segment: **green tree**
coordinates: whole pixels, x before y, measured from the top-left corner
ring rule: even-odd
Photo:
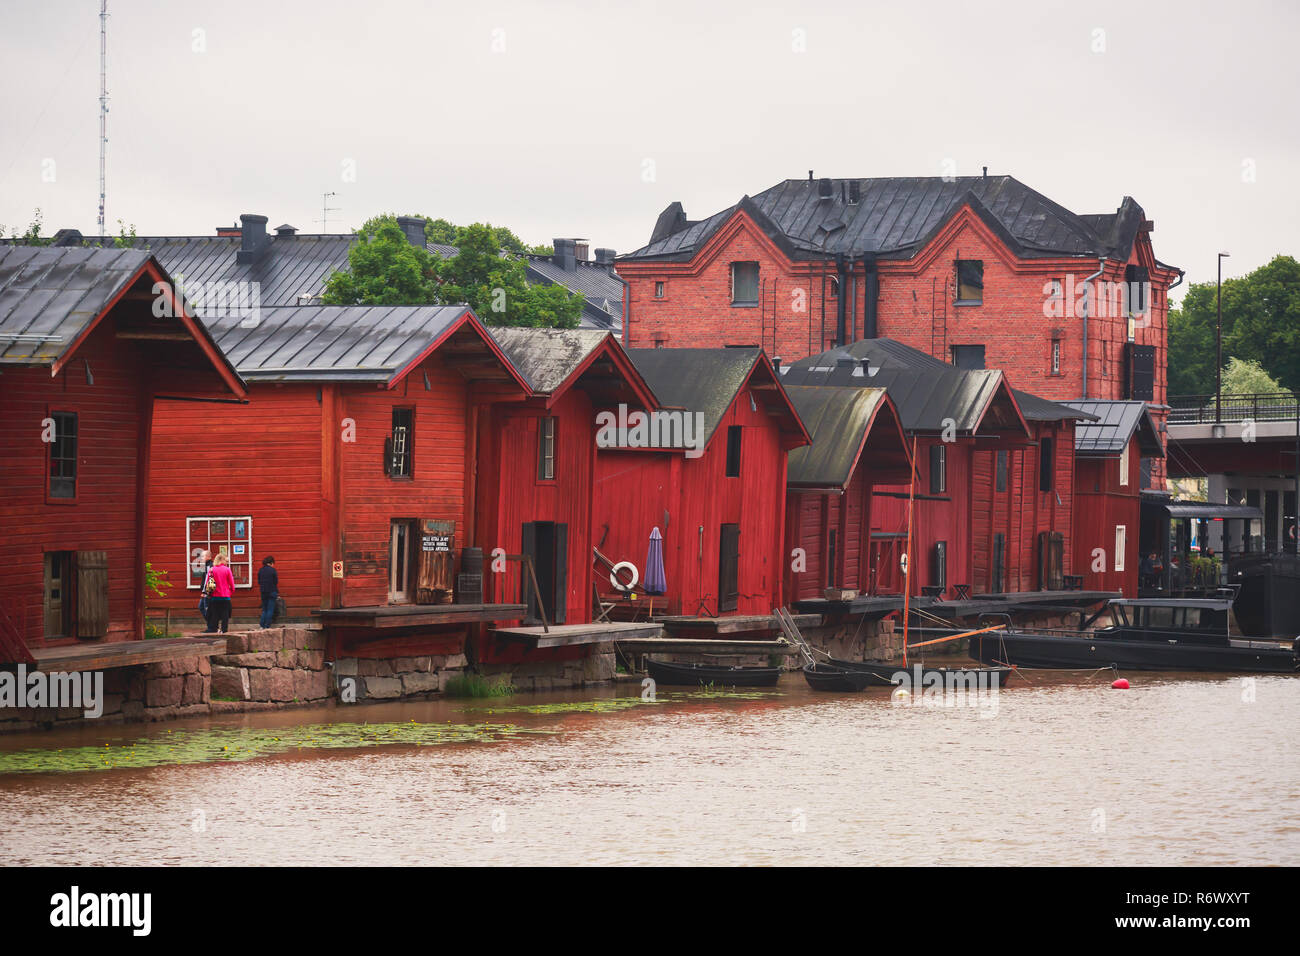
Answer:
[[[1280,393],[1286,390],[1255,361],[1231,357],[1227,363],[1222,376],[1222,389],[1224,394],[1241,394],[1246,395],[1257,394]]]
[[[467,302],[482,321],[494,325],[575,328],[579,323],[584,300],[561,285],[527,284],[525,263],[521,258],[500,253],[499,230],[487,224],[474,224],[459,231],[458,255],[438,262],[438,273],[444,284],[440,292],[444,302]]]
[[[434,304],[440,302],[434,255],[411,244],[393,217],[380,216],[358,229],[359,241],[349,248],[349,269],[336,271],[328,278],[322,298],[323,303],[339,305],[414,304]]]
[[[20,244],[38,246],[46,246],[51,244],[52,238],[42,238],[41,233],[43,217],[39,207],[34,210],[33,218],[30,224],[21,232],[15,227],[10,231],[11,238]],[[5,227],[0,224],[0,237],[4,234]]]
[[[1225,362],[1232,357],[1254,361],[1283,387],[1293,391],[1300,389],[1300,261],[1281,254],[1267,264],[1240,278],[1225,280],[1222,287],[1223,351]],[[1170,310],[1168,340],[1169,394],[1211,394],[1215,388],[1216,288],[1214,283],[1192,284],[1177,309]]]

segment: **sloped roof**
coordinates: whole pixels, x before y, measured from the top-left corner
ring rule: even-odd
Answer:
[[[891,339],[866,339],[803,359],[781,369],[782,383],[788,387],[799,385],[833,385],[887,389],[897,409],[904,428],[909,431],[942,431],[948,418],[954,421],[956,431],[970,433],[978,428],[990,404],[1006,384],[1000,370],[964,370],[938,360],[924,353]],[[1011,404],[1015,404],[1009,389],[1005,389]],[[868,359],[868,368],[863,368],[862,359]]]
[[[241,316],[225,316],[210,321],[216,340],[248,381],[371,381],[389,383],[464,321],[474,321],[468,306],[313,306],[263,307],[255,325]]]
[[[888,423],[882,418],[882,426],[897,429],[898,425],[884,388],[855,388],[835,386],[791,386],[785,390],[813,439],[812,444],[791,451],[788,462],[788,483],[792,486],[824,488],[846,488],[852,479],[853,471],[879,412],[883,409],[889,409]],[[905,473],[907,452],[900,433],[898,437]]]
[[[13,245],[0,247],[0,364],[53,365],[138,276],[152,258],[147,252],[128,249],[65,248]]]
[[[770,370],[770,365],[761,348],[627,348],[626,353],[664,407],[680,408],[704,414],[705,446],[710,441],[727,410],[760,362]],[[771,385],[779,394],[779,401],[785,408],[804,444],[811,439],[780,383],[774,380]]]
[[[534,328],[492,327],[489,331],[516,368],[537,393],[549,394],[562,386],[569,378],[610,336],[609,332],[583,329],[567,330]]]
[[[152,252],[166,271],[183,288],[188,285],[195,292],[213,283],[231,284],[257,281],[261,305],[271,307],[317,304],[331,273],[349,267],[348,251],[357,241],[356,234],[267,234],[265,251],[249,264],[236,261],[242,242],[236,225],[234,235],[136,237],[134,248]],[[559,284],[584,296],[586,303],[582,319],[583,327],[614,330],[622,326],[622,284],[604,268],[581,262],[573,272],[566,272],[542,256],[529,256],[525,259],[528,281]],[[456,256],[458,247],[432,242],[426,244],[429,251],[447,259]],[[219,310],[208,309],[198,295],[194,296],[195,311],[204,319]],[[86,237],[85,241],[98,244],[99,239]],[[612,313],[604,308],[605,302],[611,303]]]
[[[1052,401],[1024,391],[1013,389],[1013,393],[1026,420],[1047,421],[1062,421],[1066,420],[1087,421],[1094,420],[1097,416],[1069,404]]]
[[[698,222],[687,220],[679,204],[667,221],[661,216],[650,244],[619,258],[687,261],[736,211],[744,209],[794,258],[817,258],[837,254],[903,259],[911,257],[961,207],[968,204],[1022,258],[1073,256],[1127,258],[1145,214],[1137,203],[1127,196],[1115,213],[1097,216],[1078,216],[1010,176],[971,176],[963,177],[903,177],[820,180],[789,179]],[[854,188],[860,194],[857,203],[848,201]],[[829,183],[829,196],[823,198],[824,183]]]
[[[1079,424],[1075,432],[1076,454],[1081,457],[1102,457],[1119,456],[1136,432],[1141,455],[1164,458],[1165,453],[1158,429],[1146,403],[1141,401],[1073,401],[1064,404],[1094,416],[1094,421]]]

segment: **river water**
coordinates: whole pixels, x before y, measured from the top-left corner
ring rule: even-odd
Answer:
[[[892,704],[887,689],[855,695],[813,694],[796,673],[762,695],[661,694],[652,703],[635,683],[572,694],[523,694],[504,699],[363,705],[149,725],[102,727],[0,738],[0,864],[938,864],[1300,864],[1300,772],[1294,743],[1300,723],[1300,679],[1134,675],[1132,690],[1111,690],[1108,676],[1029,674],[976,705]]]

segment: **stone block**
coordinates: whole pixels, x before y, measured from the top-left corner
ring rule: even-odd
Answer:
[[[248,635],[249,649],[255,652],[268,652],[281,650],[283,646],[283,635],[281,631],[276,629],[254,631]]]
[[[442,684],[441,674],[436,673],[414,671],[402,674],[401,681],[403,694],[409,695],[421,693],[435,692],[441,690]]]
[[[173,662],[169,660],[160,662],[151,663],[144,665],[144,674],[147,679],[164,678],[173,676]]]
[[[302,641],[301,648],[311,650],[325,650],[325,637],[322,631],[318,629],[305,629]]]
[[[391,661],[387,659],[359,659],[357,663],[358,673],[362,676],[370,677],[375,676],[391,676],[393,672]]]
[[[325,665],[325,655],[323,650],[317,650],[301,649],[296,651],[297,667],[301,669],[310,670],[322,670]]]
[[[333,671],[336,676],[358,676],[358,659],[354,658],[339,658],[334,661]]]
[[[187,674],[183,679],[184,683],[181,702],[183,706],[198,704],[206,704],[209,700],[210,694],[211,678],[197,673]]]
[[[248,633],[232,633],[227,636],[226,655],[234,655],[248,653],[252,651],[250,636]]]
[[[581,679],[585,682],[593,682],[608,681],[613,680],[616,668],[615,655],[611,652],[606,653],[594,653],[583,660]]]
[[[402,683],[400,679],[394,677],[366,676],[363,681],[364,697],[368,699],[387,699],[400,697],[402,693]]]
[[[249,670],[242,668],[217,665],[212,668],[210,691],[210,697],[228,698],[242,701],[250,699],[250,687]]]
[[[146,687],[145,703],[149,708],[160,707],[173,707],[180,704],[182,697],[184,681],[182,677],[159,677],[148,680]]]
[[[468,666],[468,662],[466,656],[462,653],[448,655],[445,659],[443,666],[448,669],[462,669]]]
[[[298,667],[298,651],[294,649],[282,649],[275,652],[276,666],[292,669]]]
[[[294,700],[293,672],[284,668],[249,670],[249,682],[251,699],[281,702]]]
[[[298,670],[293,672],[294,692],[295,698],[302,701],[312,701],[324,699],[330,695],[329,676],[326,671],[314,671]]]

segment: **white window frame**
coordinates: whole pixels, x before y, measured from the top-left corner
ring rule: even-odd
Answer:
[[[1127,487],[1129,484],[1130,460],[1130,444],[1126,443],[1121,453],[1119,461],[1119,485]]]
[[[1052,375],[1059,375],[1061,372],[1061,340],[1058,338],[1054,338],[1051,343],[1050,371]]]
[[[203,582],[195,583],[190,572],[194,568],[203,550],[210,550],[213,543],[209,537],[201,547],[196,547],[196,543],[191,537],[191,522],[200,521],[226,521],[228,528],[225,544],[228,549],[233,549],[229,528],[235,521],[245,521],[247,526],[247,537],[237,543],[246,544],[247,548],[246,560],[236,561],[232,550],[227,550],[234,564],[247,564],[249,569],[248,580],[243,583],[236,581],[236,589],[252,589],[254,582],[253,547],[253,522],[250,515],[225,516],[216,514],[215,516],[190,516],[186,517],[186,590],[198,590]],[[214,558],[219,549],[213,551]]]
[[[1115,529],[1115,548],[1114,571],[1121,572],[1125,571],[1125,554],[1127,545],[1125,525],[1117,525]]]

